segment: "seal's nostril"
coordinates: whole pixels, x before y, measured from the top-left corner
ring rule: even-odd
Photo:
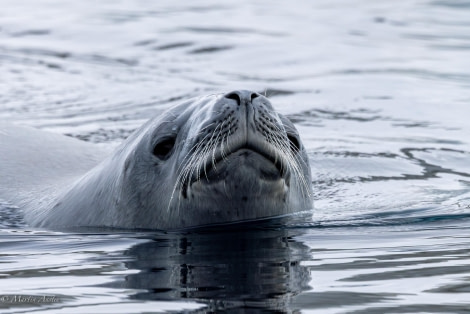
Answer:
[[[238,91],[233,91],[225,95],[225,98],[235,100],[239,106],[240,105],[244,104],[246,105],[252,103],[253,100],[261,95],[257,93],[251,91],[243,90],[236,90]]]
[[[256,98],[260,96],[258,93],[252,93],[251,96],[251,101],[252,101]]]
[[[239,94],[235,92],[231,92],[233,93],[230,93],[225,96],[226,98],[235,100],[239,106],[241,103],[241,99]]]

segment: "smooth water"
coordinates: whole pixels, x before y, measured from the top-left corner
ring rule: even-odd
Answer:
[[[5,313],[96,313],[203,312],[223,310],[235,312],[404,313],[469,313],[470,307],[470,2],[462,0],[406,1],[224,1],[158,2],[142,1],[97,1],[19,0],[2,2],[0,13],[0,118],[98,143],[116,144],[150,116],[188,97],[248,88],[268,95],[277,109],[295,121],[310,155],[316,201],[313,220],[302,216],[252,228],[170,233],[133,232],[113,230],[90,230],[55,232],[28,228],[22,220],[20,211],[5,200],[0,203],[0,312]]]

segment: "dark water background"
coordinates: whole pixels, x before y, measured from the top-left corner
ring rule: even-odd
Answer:
[[[403,313],[469,313],[470,304],[470,2],[464,0],[424,1],[231,1],[201,1],[162,3],[153,1],[2,1],[0,12],[0,118],[97,143],[117,144],[150,116],[188,97],[248,88],[269,95],[276,109],[294,120],[309,152],[315,195],[314,220],[295,217],[288,222],[246,230],[235,229],[185,233],[155,233],[109,231],[53,232],[28,228],[23,224],[16,208],[0,202],[0,312],[5,313],[135,313],[165,311],[204,312],[222,310],[238,312]],[[55,296],[44,302],[12,302],[13,296]]]

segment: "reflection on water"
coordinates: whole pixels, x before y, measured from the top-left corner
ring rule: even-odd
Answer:
[[[467,54],[470,47],[470,6],[465,1],[342,1],[293,1],[288,4],[259,1],[216,2],[205,0],[188,3],[162,3],[139,0],[62,2],[57,0],[3,1],[0,13],[0,118],[89,141],[115,145],[147,119],[174,104],[191,97],[242,88],[257,91],[270,97],[275,108],[295,121],[309,154],[315,195],[314,219],[300,219],[259,230],[219,230],[208,233],[162,234],[110,231],[53,233],[42,230],[30,230],[21,219],[21,210],[6,200],[0,200],[0,277],[0,295],[56,295],[62,300],[59,304],[21,305],[0,302],[1,312],[40,312],[53,308],[55,313],[96,312],[206,311],[223,309],[236,312],[317,310],[322,313],[465,312],[470,296],[468,287],[470,196],[470,59]]]
[[[21,295],[54,296],[59,302],[30,304],[26,307],[39,305],[59,312],[68,313],[76,308],[84,309],[96,302],[106,305],[117,297],[122,299],[118,301],[124,305],[151,301],[155,309],[171,301],[178,309],[186,308],[182,301],[191,301],[194,308],[204,307],[206,311],[224,310],[237,312],[242,309],[287,311],[295,296],[310,288],[310,271],[301,263],[312,259],[310,248],[293,238],[299,231],[228,228],[228,230],[214,230],[207,232],[176,234],[141,234],[134,238],[127,234],[44,234],[20,235],[34,244],[28,244],[22,241],[11,241],[1,244],[9,262],[1,274],[4,278],[11,278],[11,285],[1,290],[7,296]],[[21,310],[21,304],[0,302],[0,308]],[[15,261],[14,255],[27,257],[25,261]],[[54,258],[45,256],[40,250],[47,250]],[[20,285],[29,279],[33,284],[29,286]]]
[[[55,297],[58,302],[42,302],[38,304],[23,304],[0,302],[1,313],[41,313],[51,311],[55,313],[80,313],[94,311],[121,313],[151,312],[155,310],[197,312],[229,311],[234,313],[247,312],[295,312],[299,310],[317,310],[322,312],[338,312],[334,309],[344,308],[366,313],[388,313],[407,312],[410,308],[426,312],[461,311],[468,306],[468,270],[470,266],[469,237],[463,233],[468,224],[460,228],[428,223],[417,226],[410,231],[405,228],[371,227],[334,229],[328,228],[277,229],[263,228],[247,229],[233,228],[185,233],[55,233],[29,230],[2,232],[1,243],[3,265],[0,274],[8,285],[1,285],[2,295],[10,297],[17,295]]]
[[[138,269],[139,273],[128,275],[125,279],[125,288],[145,289],[131,297],[142,300],[181,300],[188,299],[206,303],[211,311],[220,310],[232,310],[246,308],[283,311],[287,309],[292,297],[309,288],[310,275],[308,269],[301,265],[302,261],[312,259],[308,247],[296,241],[285,230],[273,231],[263,231],[259,230],[254,232],[246,231],[198,234],[174,235],[170,237],[155,238],[150,241],[133,247],[124,253],[132,259],[125,265],[131,269]],[[114,283],[119,286],[120,282]]]

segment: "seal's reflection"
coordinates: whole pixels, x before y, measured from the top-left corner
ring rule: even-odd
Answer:
[[[126,279],[126,287],[147,290],[132,296],[137,299],[166,300],[174,300],[191,299],[207,303],[210,309],[240,309],[245,308],[279,310],[287,309],[291,297],[309,288],[308,283],[310,278],[308,269],[301,265],[300,261],[312,259],[308,247],[293,239],[294,232],[283,230],[228,230],[221,232],[155,235],[151,241],[135,246],[127,252],[134,260],[127,263],[127,268],[140,270],[139,273],[129,275]]]

